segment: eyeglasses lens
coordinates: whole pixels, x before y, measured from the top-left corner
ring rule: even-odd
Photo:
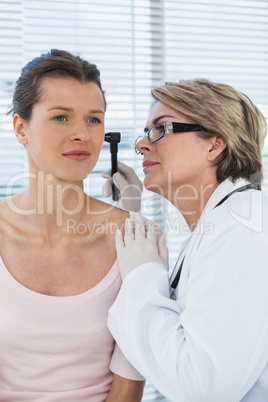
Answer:
[[[168,130],[165,123],[158,123],[152,127],[142,136],[140,136],[136,139],[135,144],[135,151],[137,154],[141,154],[141,153],[137,148],[137,144],[146,136],[148,136],[149,141],[152,143],[156,142],[163,137],[168,133]]]
[[[149,138],[149,139],[152,143],[157,141],[165,135],[165,124],[163,123],[159,123],[155,125],[150,129],[148,134]]]

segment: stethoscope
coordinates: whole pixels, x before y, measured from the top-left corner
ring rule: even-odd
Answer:
[[[175,291],[178,285],[180,278],[183,266],[184,261],[186,256],[186,254],[185,254],[181,262],[175,277],[170,286],[170,299],[175,300],[176,300],[176,298]],[[238,192],[242,192],[248,190],[258,190],[258,189],[257,185],[252,184],[248,184],[234,190],[228,194],[223,198],[220,201],[214,208],[218,207],[219,206],[224,203],[227,199],[235,193]],[[177,263],[176,264],[174,269],[176,269]]]

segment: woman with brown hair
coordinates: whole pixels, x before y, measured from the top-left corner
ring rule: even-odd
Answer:
[[[25,146],[29,163],[28,186],[24,192],[2,200],[0,204],[0,384],[0,401],[98,402],[141,401],[144,383],[143,379],[127,361],[113,339],[107,327],[108,310],[115,299],[121,284],[114,243],[114,229],[122,226],[129,214],[91,197],[84,192],[83,181],[90,173],[97,162],[104,139],[104,120],[106,103],[100,80],[100,74],[96,66],[79,57],[62,50],[52,50],[26,64],[16,84],[12,108],[14,130],[20,144]]]

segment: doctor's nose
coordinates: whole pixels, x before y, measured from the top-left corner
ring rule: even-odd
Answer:
[[[154,144],[150,143],[147,137],[148,136],[140,136],[136,139],[135,144],[135,152],[138,154],[143,154],[151,150],[151,148],[153,145]]]

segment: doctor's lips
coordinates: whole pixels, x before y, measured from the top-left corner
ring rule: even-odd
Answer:
[[[143,163],[143,170],[144,170],[152,166],[159,164],[159,162],[152,161],[148,161],[146,159]]]
[[[84,150],[73,150],[75,151],[70,151],[62,154],[62,155],[71,159],[79,161],[83,161],[87,159],[91,154],[88,152]]]

